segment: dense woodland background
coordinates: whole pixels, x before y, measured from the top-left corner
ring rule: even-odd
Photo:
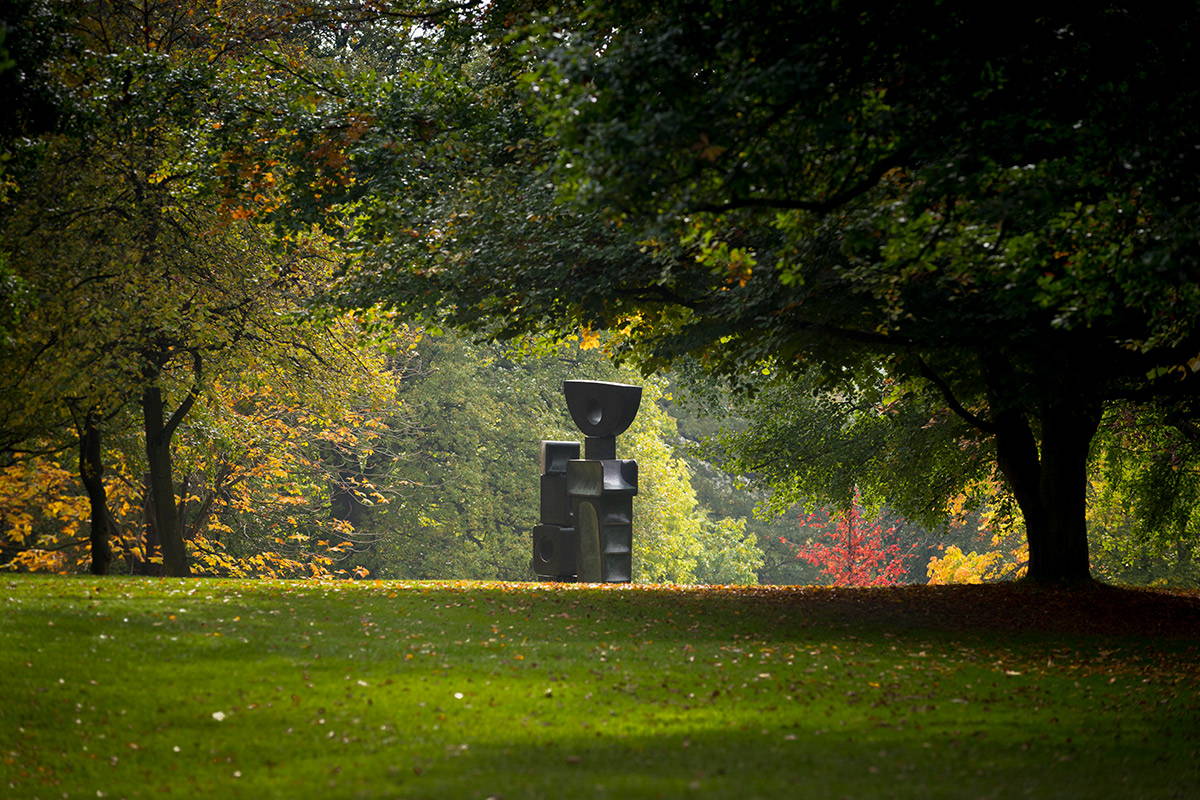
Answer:
[[[567,377],[643,384],[642,412],[617,447],[640,464],[642,492],[636,501],[635,580],[689,583],[944,583],[1015,579],[1029,564],[1029,515],[1054,538],[1074,523],[1042,519],[1061,495],[1051,468],[1076,457],[1092,576],[1123,583],[1200,587],[1200,445],[1195,386],[1200,367],[1195,209],[1192,95],[1164,96],[1160,75],[1192,60],[1191,15],[1131,29],[1117,11],[1024,19],[1010,50],[982,53],[979,69],[949,70],[994,20],[971,11],[939,16],[919,3],[903,21],[810,4],[794,29],[773,30],[741,4],[569,4],[553,19],[535,3],[14,1],[3,9],[0,91],[16,101],[0,127],[0,567],[13,570],[226,576],[529,579],[530,532],[537,519],[537,440],[575,438],[559,389]],[[1083,63],[1090,104],[1067,108],[1074,84],[1027,90]],[[1115,77],[1103,70],[1118,30],[1137,69]],[[914,54],[905,33],[930,45]]]

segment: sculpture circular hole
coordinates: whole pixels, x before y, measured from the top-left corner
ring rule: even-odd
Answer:
[[[540,539],[538,545],[537,553],[539,558],[542,562],[550,562],[553,557],[555,548],[553,540],[548,537]]]
[[[595,425],[599,425],[603,418],[603,409],[599,403],[593,403],[589,409],[587,414],[587,418],[590,424]]]

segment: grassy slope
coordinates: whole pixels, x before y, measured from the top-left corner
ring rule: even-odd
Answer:
[[[524,798],[759,797],[1200,797],[1200,599],[1107,590],[1074,596],[1012,587],[786,591],[550,588],[533,584],[338,583],[5,577],[0,634],[0,793],[21,797],[135,796]]]

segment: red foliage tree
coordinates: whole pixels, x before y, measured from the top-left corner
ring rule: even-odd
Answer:
[[[797,547],[796,557],[819,567],[835,586],[877,586],[894,584],[907,573],[907,562],[912,556],[911,548],[905,549],[896,538],[897,525],[888,525],[883,518],[865,520],[857,493],[850,509],[841,513],[801,515],[800,527],[810,529],[816,536]]]

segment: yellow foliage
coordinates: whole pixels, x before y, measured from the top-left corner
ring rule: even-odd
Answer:
[[[90,561],[88,537],[90,522],[90,505],[75,472],[52,458],[43,456],[0,469],[0,540],[18,553],[12,560],[0,565],[2,569],[67,573],[87,571]],[[110,454],[105,484],[110,510],[117,522],[117,527],[109,539],[114,559],[142,559],[143,549],[139,540],[141,504],[134,495],[134,483],[123,458]]]
[[[351,545],[347,542],[332,545],[323,540],[316,549],[300,551],[292,558],[275,551],[263,551],[239,558],[227,552],[223,543],[200,533],[186,543],[194,564],[194,574],[218,577],[302,578],[336,579],[349,576],[345,570],[331,571],[335,558]],[[355,569],[355,577],[365,577],[367,570]]]
[[[983,583],[986,577],[994,568],[997,562],[1002,560],[1003,554],[997,550],[981,554],[973,551],[965,553],[955,545],[951,545],[946,548],[942,557],[931,557],[927,570],[930,584],[948,584],[957,583],[976,584]]]
[[[62,574],[68,572],[68,556],[62,551],[49,551],[37,549],[28,549],[20,552],[10,561],[3,565],[7,569],[26,572],[50,572]]]
[[[930,584],[974,584],[1003,580],[1023,576],[1028,559],[1028,547],[1021,522],[1004,502],[1003,490],[997,479],[974,481],[962,493],[951,500],[948,507],[952,525],[967,525],[973,506],[979,513],[974,523],[981,531],[990,533],[990,543],[994,549],[981,552],[971,551],[965,552],[955,544],[944,547],[943,556],[933,556],[926,567]]]

